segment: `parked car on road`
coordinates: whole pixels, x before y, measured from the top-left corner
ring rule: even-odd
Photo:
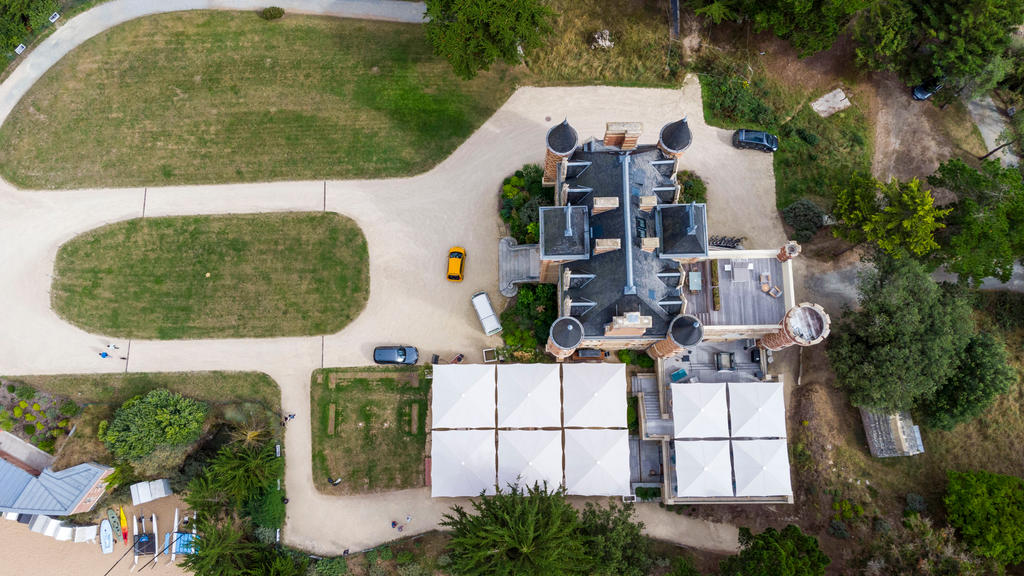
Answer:
[[[463,280],[463,272],[466,253],[464,249],[456,246],[451,248],[449,252],[448,259],[447,280],[455,282],[459,282]]]
[[[471,301],[481,323],[483,330],[488,336],[500,333],[502,331],[502,327],[498,318],[493,309],[492,305],[486,292],[481,291],[473,295]]]
[[[418,352],[415,347],[407,346],[379,346],[374,349],[373,356],[374,362],[378,364],[405,364],[410,365],[415,364],[418,360]]]
[[[913,88],[912,93],[912,97],[916,100],[920,101],[927,100],[937,92],[943,88],[943,79],[929,79]]]
[[[779,142],[777,136],[761,131],[741,129],[735,132],[732,140],[734,147],[740,148],[760,150],[764,152],[773,152],[777,150]]]

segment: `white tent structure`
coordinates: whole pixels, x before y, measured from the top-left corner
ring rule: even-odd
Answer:
[[[628,431],[624,429],[620,430],[583,430],[565,429],[565,476],[567,493],[575,495],[606,496],[630,495],[630,477]]]
[[[626,375],[625,364],[601,364],[564,364],[563,369],[563,407],[564,423],[565,427],[627,428],[626,405]]]
[[[451,431],[434,431],[431,435],[431,497],[445,497],[478,496],[482,491],[491,494],[495,494],[495,430],[455,430]]]
[[[497,366],[498,414],[498,428],[530,428],[561,427],[561,384],[558,364],[504,364]]]
[[[432,403],[432,429],[495,428],[495,369],[493,365],[473,364],[445,364],[433,366]]]
[[[549,490],[554,490],[562,484],[562,446],[561,431],[537,430],[498,431],[498,484],[504,491],[512,484],[517,484],[522,488],[531,487],[536,483],[543,486],[546,481]]]
[[[728,440],[692,440],[686,441],[674,440],[676,495],[680,497],[712,497],[733,496],[732,479],[732,466]]]
[[[743,383],[729,383],[729,400],[732,428],[732,438],[786,438],[784,391],[782,382],[745,382]]]
[[[732,440],[736,486],[736,496],[792,496],[790,473],[786,439],[763,439],[761,440]]]
[[[685,383],[687,384],[671,384],[672,406],[675,438],[729,438],[728,411],[725,383]]]

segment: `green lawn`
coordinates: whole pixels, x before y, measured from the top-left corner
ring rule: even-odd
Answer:
[[[376,492],[424,486],[425,476],[424,464],[426,433],[426,418],[429,384],[419,367],[378,368],[380,367],[326,369],[314,372],[311,387],[311,420],[313,424],[313,482],[320,491],[332,494],[346,494]],[[330,406],[335,405],[334,434],[329,434]],[[339,485],[331,487],[327,477],[343,479]]]
[[[2,377],[3,383],[25,384],[52,395],[72,399],[83,409],[72,421],[76,431],[60,448],[55,468],[60,469],[82,462],[91,460],[108,464],[114,463],[104,444],[97,437],[97,429],[100,422],[111,418],[115,409],[128,398],[146,393],[156,388],[165,388],[188,397],[204,401],[211,406],[210,416],[211,420],[241,424],[254,415],[262,419],[271,431],[277,429],[277,416],[281,413],[279,387],[270,377],[262,373],[242,372],[188,372],[184,373],[149,373],[21,376]]]
[[[419,25],[293,15],[267,23],[254,12],[191,11],[152,16],[128,22],[93,38],[61,60],[24,97],[0,131],[0,174],[17,185],[35,188],[156,185],[299,179],[391,177],[423,172],[447,156],[507,99],[515,84],[504,66],[468,82],[457,79],[446,62],[433,56]]]
[[[61,247],[57,255],[51,295],[53,308],[64,318],[89,332],[129,338],[173,339],[288,336],[335,333],[361,313],[369,294],[368,257],[365,239],[354,221],[334,213],[288,213],[282,214],[177,217],[136,219],[106,226],[76,237]]]

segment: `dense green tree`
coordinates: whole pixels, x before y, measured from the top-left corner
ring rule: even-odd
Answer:
[[[945,226],[941,221],[951,210],[935,208],[931,191],[922,189],[917,178],[904,183],[894,179],[887,184],[880,183],[868,176],[861,174],[852,177],[847,185],[837,191],[833,212],[839,222],[834,231],[836,235],[854,242],[873,242],[886,253],[897,256],[905,252],[918,257],[926,255],[939,247],[935,239],[935,232]]]
[[[940,96],[948,100],[961,89],[970,85],[980,92],[991,86],[1012,68],[1012,62],[1002,57],[1009,45],[1011,31],[1024,20],[1024,0],[949,0],[942,2],[927,0],[881,0],[861,15],[855,28],[858,62],[872,69],[897,70],[909,84],[917,84],[929,78],[945,78],[950,88]]]
[[[539,284],[535,285],[520,285],[514,304],[501,313],[500,319],[504,329],[503,338],[509,347],[520,349],[534,349],[546,342],[551,324],[558,318],[558,304],[555,286],[551,284]]]
[[[929,426],[947,430],[951,430],[960,423],[976,418],[991,406],[997,396],[1008,391],[1018,377],[1013,368],[1009,365],[1005,346],[997,337],[985,332],[980,332],[972,336],[964,350],[958,354],[954,369],[946,381],[941,384],[933,397],[924,401],[920,407],[924,415],[924,422]]]
[[[252,564],[253,557],[257,554],[258,546],[247,539],[245,533],[239,528],[230,523],[214,524],[201,522],[196,529],[200,535],[194,554],[186,555],[184,566],[199,576],[243,576],[252,573],[248,571]]]
[[[554,13],[540,0],[426,0],[426,35],[436,54],[446,58],[460,77],[471,79],[481,70],[487,70],[498,58],[512,66],[521,62],[524,53],[541,46],[545,37],[552,29],[550,21]]]
[[[945,500],[948,521],[960,534],[964,542],[977,553],[1006,564],[1024,563],[1024,479],[982,471],[958,472],[949,471],[949,480]]]
[[[452,530],[449,552],[452,562],[449,569],[455,574],[465,576],[543,576],[558,574],[569,576],[589,574],[592,562],[587,553],[576,510],[566,501],[563,487],[551,493],[544,487],[535,485],[523,491],[516,485],[507,490],[500,490],[493,496],[483,495],[472,501],[473,512],[468,512],[459,505],[454,506],[451,513],[445,514],[440,524]]]
[[[790,524],[780,531],[770,528],[754,536],[748,528],[743,527],[739,528],[740,554],[727,558],[720,563],[719,570],[721,576],[824,576],[826,567],[830,564],[830,560],[819,548],[817,539],[813,536],[803,534],[797,526]]]
[[[862,272],[859,281],[859,310],[845,310],[829,341],[828,355],[840,386],[848,390],[854,405],[886,412],[912,409],[918,401],[932,397],[940,385],[950,377],[958,354],[965,346],[973,331],[969,304],[962,296],[935,283],[922,264],[910,258],[894,258],[879,252],[873,261],[874,266]]]
[[[158,447],[175,447],[187,445],[197,440],[202,430],[208,409],[205,403],[184,397],[164,389],[155,389],[143,396],[136,396],[123,403],[115,412],[113,420],[106,426],[101,425],[101,437],[114,456],[123,460],[135,460],[149,455]]]
[[[210,477],[216,486],[229,497],[236,507],[240,507],[259,497],[283,475],[283,460],[275,455],[274,443],[269,442],[262,445],[228,445],[221,449],[208,467]]]
[[[642,533],[643,524],[633,521],[634,510],[632,504],[617,504],[613,501],[607,507],[597,506],[592,503],[587,504],[581,515],[581,529],[587,543],[587,555],[596,563],[592,574],[600,576],[646,576],[652,564],[649,541]]]
[[[958,158],[942,163],[928,180],[931,185],[948,189],[956,194],[958,199],[947,219],[948,227],[940,237],[940,259],[948,270],[977,285],[986,277],[995,277],[1007,282],[1012,274],[1014,262],[1024,257],[1024,184],[1018,171],[1012,168],[1005,168],[993,160],[983,162],[979,169],[972,168]]]

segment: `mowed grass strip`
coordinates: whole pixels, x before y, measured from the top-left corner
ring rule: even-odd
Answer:
[[[137,219],[105,226],[72,239],[58,250],[51,294],[53,308],[66,320],[90,332],[128,338],[172,339],[289,336],[337,333],[362,311],[369,293],[367,241],[354,221],[334,213],[289,213],[249,215],[173,217]]]
[[[331,494],[358,494],[421,487],[425,480],[424,460],[426,437],[426,419],[429,384],[419,367],[369,367],[325,369],[314,372],[311,385],[311,405],[313,428],[313,481],[319,491]],[[335,404],[335,428],[332,435],[328,429],[331,404]],[[328,478],[342,480],[336,485],[330,485]]]
[[[53,66],[19,103],[0,131],[0,172],[11,182],[27,188],[60,188],[157,185],[335,178],[379,178],[424,172],[447,156],[507,99],[515,85],[505,66],[467,82],[455,77],[447,62],[432,55],[420,25],[294,15],[267,23],[254,12],[189,11],[136,19],[92,38]]]

